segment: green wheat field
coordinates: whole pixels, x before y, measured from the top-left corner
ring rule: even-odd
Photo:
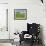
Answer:
[[[24,18],[25,17],[25,13],[17,12],[16,13],[16,18]]]

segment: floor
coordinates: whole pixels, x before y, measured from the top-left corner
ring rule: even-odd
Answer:
[[[16,46],[30,46],[32,46],[30,44],[23,41],[21,44],[21,45],[20,44]],[[10,43],[0,43],[0,46],[15,46],[17,45],[13,45]],[[41,44],[39,45],[35,44],[37,45],[34,44],[33,46],[43,46]]]
[[[13,46],[9,43],[0,43],[0,46]]]
[[[22,44],[18,46],[31,46],[29,43],[22,42]],[[35,44],[33,46],[44,46],[41,44]]]

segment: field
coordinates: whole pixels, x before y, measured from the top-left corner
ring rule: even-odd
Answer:
[[[20,12],[16,12],[16,18],[24,18],[25,16],[25,14]]]

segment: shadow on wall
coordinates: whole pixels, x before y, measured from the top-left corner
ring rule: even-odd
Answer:
[[[43,31],[43,27],[44,26],[40,25],[40,38],[42,41],[42,45],[45,46],[44,43]]]

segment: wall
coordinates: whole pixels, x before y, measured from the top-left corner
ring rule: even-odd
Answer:
[[[45,38],[46,30],[46,22],[45,9],[45,4],[42,4],[40,0],[10,0],[9,3],[9,13],[10,11],[9,16],[9,30],[11,33],[10,34],[11,38],[15,38],[13,36],[14,34],[13,33],[18,30],[20,33],[23,29],[24,30],[28,29],[25,27],[27,27],[27,23],[34,23],[32,22],[36,23],[40,23],[42,26],[44,39],[44,40],[46,44],[46,36]],[[14,9],[27,9],[27,20],[14,20]]]
[[[2,28],[6,27],[6,21],[7,17],[6,19],[7,14],[6,13],[6,9],[8,9],[8,5],[6,4],[1,4],[3,3],[7,3],[9,1],[7,0],[0,0],[0,28]],[[9,30],[8,32],[5,30],[1,31],[0,29],[0,39],[9,39]],[[11,43],[0,43],[0,46],[12,46]]]
[[[0,3],[8,3],[8,0],[0,0]]]
[[[0,39],[9,39],[9,32],[5,30],[8,30],[6,29],[7,27],[7,14],[8,4],[4,4],[0,3]]]

